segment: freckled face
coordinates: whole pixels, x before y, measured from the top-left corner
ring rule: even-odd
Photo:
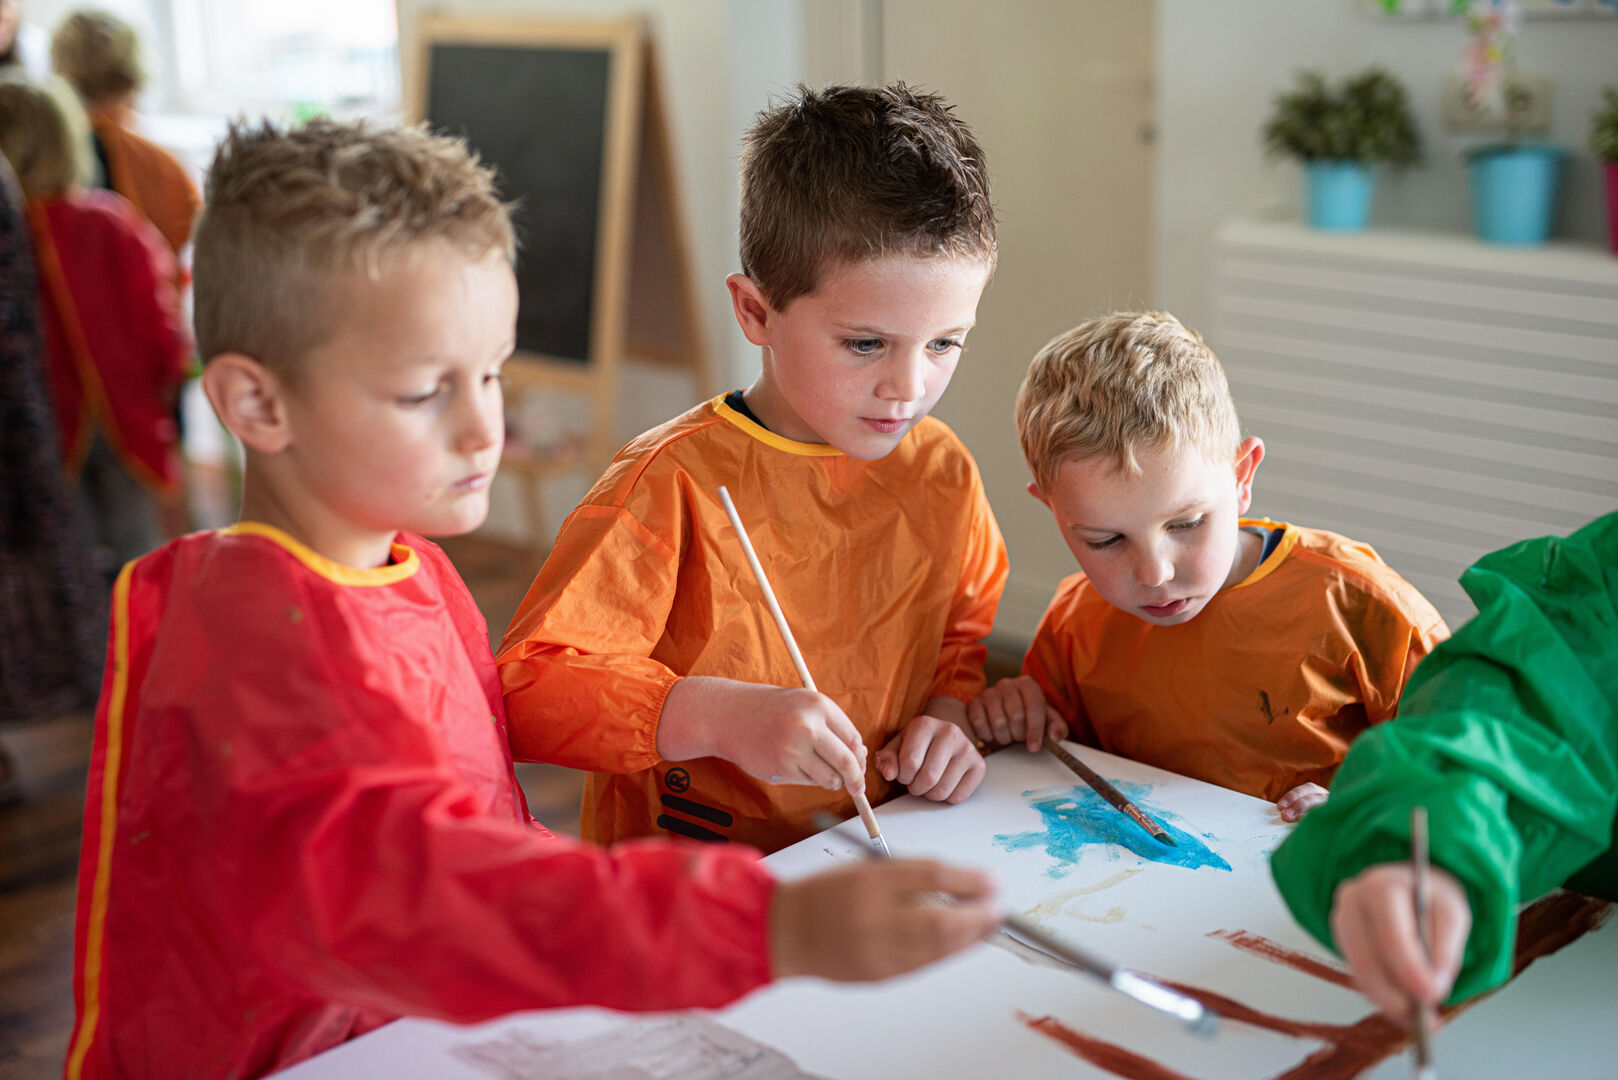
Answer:
[[[1138,476],[1117,469],[1111,461],[1097,458],[1063,462],[1051,491],[1029,488],[1052,510],[1065,541],[1092,585],[1110,604],[1157,626],[1179,625],[1196,617],[1217,592],[1246,576],[1238,519],[1250,503],[1251,477],[1263,449],[1252,452],[1246,442],[1236,464],[1213,461],[1197,447],[1181,446],[1136,453],[1143,472]]]

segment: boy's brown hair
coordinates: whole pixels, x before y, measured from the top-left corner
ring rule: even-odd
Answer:
[[[761,112],[744,137],[740,165],[740,255],[742,269],[777,310],[816,289],[824,268],[891,254],[981,257],[992,264],[997,250],[996,225],[984,153],[969,129],[936,94],[919,93],[901,82],[884,87],[834,86],[816,92],[800,84],[795,100]]]
[[[87,155],[69,117],[69,106],[61,97],[42,87],[20,80],[0,79],[0,150],[11,164],[26,198],[31,201],[59,197],[80,182],[84,174]],[[71,92],[63,89],[63,95],[71,98]]]
[[[1192,445],[1216,461],[1233,460],[1240,443],[1239,422],[1222,366],[1199,334],[1165,312],[1117,312],[1082,324],[1048,342],[1033,359],[1017,396],[1016,421],[1023,454],[1041,490],[1052,491],[1063,462],[1101,457],[1111,460],[1119,470],[1139,475],[1138,451]]]
[[[512,261],[516,248],[507,204],[500,199],[492,170],[482,165],[461,139],[435,135],[425,128],[338,122],[320,117],[300,127],[232,125],[212,162],[194,240],[194,288],[197,341],[203,360],[231,351],[289,373],[302,353],[332,336],[341,302],[340,279],[361,273],[375,280],[386,262],[427,241],[444,241],[474,260],[496,250]]]
[[[73,13],[65,19],[52,37],[51,56],[54,69],[75,88],[90,106],[121,98],[138,90],[145,84],[145,74],[140,63],[138,38],[132,26],[107,11],[93,10]]]

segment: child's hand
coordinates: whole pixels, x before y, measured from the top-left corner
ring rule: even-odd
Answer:
[[[1413,1021],[1411,998],[1424,1006],[1436,1006],[1447,996],[1459,970],[1471,924],[1470,908],[1464,889],[1452,875],[1434,866],[1428,874],[1432,956],[1431,963],[1424,958],[1417,935],[1414,911],[1414,872],[1410,863],[1378,864],[1341,883],[1334,894],[1331,923],[1334,941],[1352,971],[1357,987],[1387,1016],[1408,1025]]]
[[[915,717],[876,754],[875,763],[877,770],[885,779],[905,784],[909,793],[936,801],[961,802],[977,789],[986,771],[984,760],[965,731],[957,725],[934,716],[924,714]]]
[[[1065,738],[1069,732],[1066,724],[1056,712],[1048,708],[1042,691],[1035,680],[1026,675],[1001,680],[969,704],[967,714],[972,729],[980,740],[991,745],[1005,745],[1022,740],[1031,753],[1042,749],[1043,737],[1047,731],[1058,740]]]
[[[687,677],[675,684],[664,703],[657,735],[658,754],[670,761],[717,755],[757,778],[770,783],[811,785],[858,794],[865,790],[866,747],[858,730],[834,701],[814,691],[742,682],[712,677]]]
[[[838,981],[866,981],[891,977],[928,964],[983,939],[999,925],[1002,916],[993,901],[994,885],[986,874],[926,861],[863,861],[804,879],[778,884],[772,902],[770,925],[772,968],[774,976],[813,975]],[[940,891],[957,901],[947,906],[929,898]]]
[[[1322,804],[1327,800],[1329,793],[1324,787],[1311,782],[1302,784],[1289,791],[1275,803],[1283,819],[1287,821],[1296,821],[1310,810]]]

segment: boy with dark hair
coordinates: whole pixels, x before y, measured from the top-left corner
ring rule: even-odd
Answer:
[[[498,656],[517,757],[593,770],[585,793],[584,834],[601,841],[659,833],[744,841],[773,851],[813,832],[816,813],[849,808],[844,790],[883,799],[901,787],[937,801],[961,801],[979,785],[985,765],[965,730],[965,703],[982,689],[984,646],[1006,577],[1005,549],[969,452],[931,412],[952,375],[996,257],[995,221],[981,147],[940,98],[898,86],[807,89],[760,116],[745,139],[741,165],[741,271],[726,280],[740,328],[763,352],[763,372],[752,386],[702,404],[630,443],[568,520],[508,631]],[[715,490],[728,485],[820,691],[802,689],[749,572]],[[867,776],[866,743],[877,749]]]
[[[748,851],[643,844],[608,853],[553,836],[531,819],[512,771],[499,684],[483,619],[442,551],[413,533],[460,534],[481,524],[503,439],[500,368],[514,346],[517,300],[510,221],[488,174],[458,141],[409,130],[315,121],[300,130],[234,129],[217,155],[196,240],[197,327],[209,400],[246,451],[242,520],[228,529],[185,537],[125,567],[115,586],[110,653],[88,783],[75,941],[76,1025],[65,1072],[76,1076],[263,1076],[405,1014],[471,1023],[519,1009],[588,1004],[635,1010],[721,1005],[778,976],[870,979],[905,971],[981,938],[996,920],[983,876],[923,862],[867,864],[778,885]],[[935,887],[966,901],[950,910],[922,906]]]

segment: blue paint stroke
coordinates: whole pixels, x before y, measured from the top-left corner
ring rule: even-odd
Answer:
[[[1164,824],[1176,847],[1164,845],[1086,785],[1056,790],[1045,788],[1023,792],[1023,796],[1041,816],[1044,828],[1027,832],[995,835],[994,840],[1010,853],[1040,847],[1057,862],[1045,872],[1052,879],[1064,877],[1076,866],[1083,846],[1112,844],[1150,861],[1192,869],[1208,866],[1229,872],[1232,866],[1199,839],[1172,824],[1173,815],[1143,801],[1153,785],[1114,782],[1127,798]],[[1119,851],[1113,850],[1109,857],[1119,859]]]

